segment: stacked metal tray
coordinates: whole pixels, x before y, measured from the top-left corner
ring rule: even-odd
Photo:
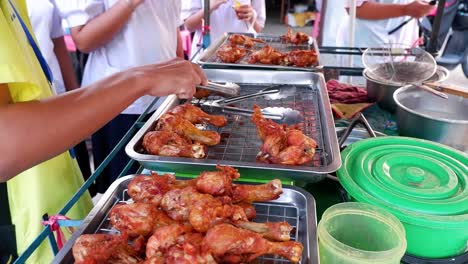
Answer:
[[[291,186],[283,186],[283,194],[276,200],[270,202],[258,203],[254,203],[257,213],[257,217],[253,220],[256,222],[272,222],[285,221],[295,228],[291,234],[291,239],[302,243],[304,247],[304,251],[300,263],[305,264],[319,264],[318,255],[316,229],[316,214],[315,201],[311,194],[297,187]],[[72,248],[77,238],[82,234],[105,233],[117,234],[119,232],[110,226],[109,213],[112,207],[117,203],[127,201],[130,199],[127,193],[127,187],[134,175],[130,175],[119,179],[112,184],[98,203],[84,220],[82,224],[59,252],[52,263],[57,264],[65,264],[74,263]],[[275,256],[270,255],[258,258],[254,263],[265,264],[271,264],[290,263],[289,261]]]
[[[314,71],[320,71],[324,68],[320,64],[320,56],[318,46],[316,40],[312,38],[310,44],[295,45],[281,40],[281,35],[254,33],[226,33],[210,45],[200,56],[198,60],[198,63],[204,66],[219,68],[233,67],[250,68],[259,68],[272,69],[291,70]],[[318,57],[316,65],[308,67],[287,66],[277,65],[270,65],[257,63],[253,64],[249,64],[247,61],[250,55],[253,51],[261,49],[266,44],[281,52],[287,52],[300,49],[306,50],[310,50],[312,49],[316,51]],[[224,63],[217,57],[216,53],[220,47],[228,43],[229,36],[233,34],[241,34],[246,36],[260,39],[265,41],[265,43],[255,43],[254,47],[250,48],[245,56],[237,63]]]
[[[315,182],[324,179],[326,174],[336,171],[341,166],[341,159],[330,105],[323,75],[312,72],[261,70],[206,69],[205,72],[210,80],[217,82],[235,82],[241,86],[241,94],[251,93],[274,84],[283,84],[297,87],[294,96],[278,100],[267,100],[263,98],[248,99],[235,105],[245,109],[251,109],[255,103],[261,107],[274,106],[288,107],[298,111],[302,114],[304,120],[300,125],[304,133],[314,139],[318,145],[312,162],[299,166],[257,163],[256,158],[262,144],[255,126],[249,117],[237,115],[227,115],[228,123],[225,127],[219,128],[208,126],[200,126],[201,129],[216,130],[221,136],[220,144],[208,148],[207,154],[204,159],[196,159],[176,157],[165,157],[146,153],[142,146],[142,139],[147,132],[153,130],[159,118],[170,109],[184,102],[179,100],[174,96],[169,97],[130,141],[126,147],[127,154],[148,169],[157,171],[196,174],[218,164],[236,167],[244,177],[259,179],[266,179],[277,178],[285,180],[304,180],[308,182]]]

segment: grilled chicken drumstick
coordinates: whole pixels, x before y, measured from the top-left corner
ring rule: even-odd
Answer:
[[[238,34],[233,34],[229,37],[229,41],[231,45],[242,45],[247,48],[249,48],[253,47],[255,43],[265,43],[265,41],[261,39],[253,38],[244,35]]]
[[[107,234],[86,234],[80,236],[76,241],[72,249],[74,259],[76,264],[106,263],[125,264],[135,264],[140,263],[141,260],[138,256],[136,250],[129,246],[126,237],[122,236]]]
[[[151,204],[137,203],[131,204],[118,204],[113,207],[110,212],[110,221],[112,226],[121,232],[126,234],[131,237],[143,236],[146,237],[152,234],[156,228],[172,224],[177,222],[173,220],[163,211]]]
[[[193,124],[203,124],[207,123],[213,125],[217,127],[221,127],[226,125],[227,121],[226,117],[219,115],[211,115],[205,112],[198,107],[188,103],[177,106],[169,111],[171,113],[179,116],[187,120]]]
[[[202,145],[198,143],[192,144],[192,142],[178,135],[178,134],[167,131],[150,131],[144,136],[142,145],[148,153],[156,155],[165,156],[177,157],[200,158],[204,158],[206,154],[206,146]]]
[[[180,116],[169,113],[165,113],[160,118],[157,125],[156,130],[162,131],[166,131],[176,133],[181,136],[194,141],[210,146],[217,145],[220,141],[220,136],[217,132],[213,131],[203,131],[198,129],[189,121]]]
[[[303,248],[302,244],[294,241],[280,242],[271,242],[254,232],[235,227],[229,224],[221,224],[209,229],[203,241],[204,247],[211,252],[217,261],[225,263],[247,263],[262,255],[269,254],[273,254],[281,256],[295,263],[299,261],[302,255]]]

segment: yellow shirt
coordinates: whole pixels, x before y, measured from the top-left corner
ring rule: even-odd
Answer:
[[[22,253],[36,237],[43,228],[41,224],[42,215],[46,213],[53,215],[59,211],[83,183],[83,178],[75,160],[71,156],[68,151],[24,172],[7,182],[8,192],[12,221],[16,229],[18,254]],[[0,83],[7,84],[12,98],[15,103],[46,98],[53,95],[50,86],[18,20],[7,0],[0,0]],[[73,219],[83,219],[92,207],[92,202],[87,192],[72,209],[67,216]],[[50,263],[52,255],[47,239],[29,259],[27,263]],[[11,0],[32,34],[31,26],[27,15],[25,0]],[[17,155],[21,158],[19,152],[8,155]]]

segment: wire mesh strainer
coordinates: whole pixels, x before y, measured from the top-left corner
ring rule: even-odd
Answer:
[[[381,47],[375,48],[369,48],[364,51],[362,59],[364,66],[368,69],[368,73],[371,78],[394,85],[419,84],[433,76],[437,68],[435,60],[432,55],[420,48],[416,47],[410,47],[406,45],[398,44],[385,44]]]

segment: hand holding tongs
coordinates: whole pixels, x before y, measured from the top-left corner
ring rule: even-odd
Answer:
[[[393,34],[400,29],[405,25],[411,21],[412,20],[416,18],[414,17],[412,17],[408,19],[403,22],[393,29],[388,32],[388,35],[392,35]],[[429,5],[436,5],[437,3],[437,1],[435,0],[433,0],[429,2]]]
[[[217,109],[225,113],[240,115],[245,116],[252,116],[254,110],[230,106],[227,105],[238,102],[248,99],[258,97],[266,95],[278,94],[281,90],[281,86],[272,86],[254,93],[249,94],[227,99],[211,100],[202,100],[194,102],[195,103],[213,109]],[[301,122],[302,118],[301,114],[297,111],[289,108],[279,107],[267,107],[269,108],[262,109],[262,113],[265,118],[275,120],[281,123],[294,124]]]

